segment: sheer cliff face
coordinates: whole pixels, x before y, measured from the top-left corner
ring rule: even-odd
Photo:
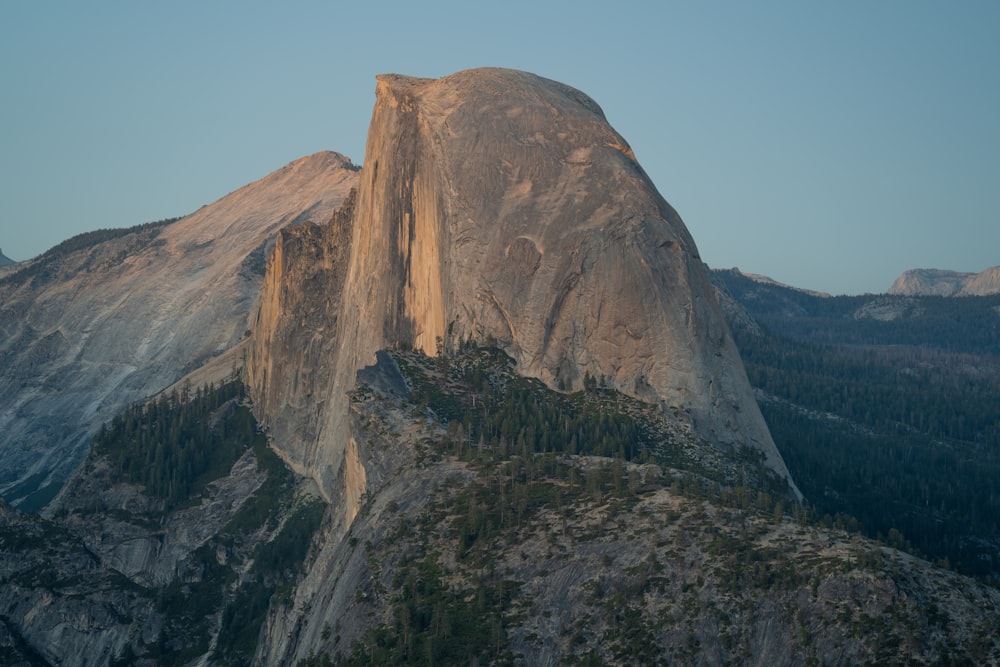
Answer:
[[[325,152],[303,158],[167,226],[116,237],[49,260],[21,263],[18,267],[49,262],[31,278],[12,277],[0,285],[0,448],[4,464],[0,476],[0,492],[14,502],[49,484],[51,493],[72,472],[88,449],[93,432],[132,402],[146,398],[236,345],[243,337],[256,310],[268,246],[281,227],[310,220],[327,222],[357,181],[358,173],[342,155]],[[226,374],[240,363],[237,355]]]
[[[293,463],[320,479],[328,494],[335,495],[338,470],[349,470],[345,393],[353,386],[355,370],[373,362],[377,348],[409,343],[433,355],[439,345],[452,346],[464,338],[496,339],[517,361],[519,371],[557,388],[579,388],[586,373],[637,397],[658,402],[691,423],[701,436],[723,448],[744,444],[759,448],[778,472],[788,475],[757,408],[693,242],[676,212],[663,200],[640,167],[627,143],[610,127],[596,103],[574,88],[524,72],[481,68],[436,80],[380,75],[340,296],[335,328],[324,341],[330,378],[309,380],[280,387],[270,381],[259,395],[266,405],[275,405],[274,392],[307,392],[320,386],[323,405],[300,434],[277,443]],[[272,324],[255,333],[258,356],[251,369],[267,358],[258,341],[275,336]],[[265,415],[273,425],[284,417],[273,410]]]

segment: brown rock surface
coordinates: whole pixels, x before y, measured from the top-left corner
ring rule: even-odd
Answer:
[[[906,271],[895,280],[887,294],[915,296],[922,295],[953,296],[961,290],[966,282],[976,274],[936,269],[912,269]]]
[[[338,493],[337,484],[358,485],[342,477],[355,467],[346,458],[349,436],[346,394],[354,385],[356,370],[373,363],[377,349],[408,344],[433,354],[440,343],[449,348],[465,338],[494,339],[515,358],[520,373],[540,378],[552,387],[579,388],[588,373],[633,396],[659,403],[693,425],[699,435],[723,449],[745,445],[761,450],[771,468],[788,475],[758,410],[695,245],[676,212],[662,198],[593,100],[571,87],[527,73],[501,69],[477,69],[434,80],[388,75],[379,76],[364,168],[351,220],[327,231],[315,230],[309,239],[288,236],[272,258],[248,364],[259,415],[271,426],[277,446],[293,466],[317,479],[329,499]],[[297,304],[293,312],[273,305],[278,299]],[[300,325],[312,332],[303,341]],[[275,347],[273,341],[297,342]],[[308,265],[319,260],[322,271]]]
[[[961,296],[985,296],[1000,293],[1000,266],[996,266],[984,270],[979,273],[974,275],[966,281],[958,295]]]
[[[945,296],[985,296],[1000,293],[1000,266],[994,266],[977,273],[973,273],[934,269],[914,269],[906,271],[898,278],[888,290],[888,294],[916,296],[928,295]]]

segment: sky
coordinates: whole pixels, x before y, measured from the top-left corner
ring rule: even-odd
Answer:
[[[1000,2],[897,0],[700,2],[640,1],[375,2],[175,0],[171,3],[37,1],[0,3],[0,250],[15,261],[31,258],[74,234],[185,215],[303,155],[335,150],[362,164],[377,74],[390,72],[435,78],[473,67],[496,66],[525,70],[577,87],[598,102],[664,197],[678,210],[709,266],[764,274],[786,284],[836,294],[883,293],[906,268],[937,268],[976,272],[1000,263]]]

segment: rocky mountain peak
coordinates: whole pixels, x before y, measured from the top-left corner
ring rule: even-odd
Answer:
[[[983,296],[1000,293],[1000,266],[995,266],[978,273],[936,269],[912,269],[906,271],[896,279],[888,291],[889,294],[911,296]]]
[[[644,174],[627,142],[608,124],[599,106],[586,95],[566,85],[525,72],[492,68],[465,71],[436,80],[392,75],[379,76],[361,180],[351,214],[327,232],[287,233],[270,262],[262,305],[282,301],[284,308],[262,307],[248,361],[255,401],[289,462],[318,479],[328,496],[363,493],[363,471],[343,483],[336,481],[353,468],[344,394],[354,386],[356,370],[373,363],[378,349],[403,345],[433,354],[468,339],[495,341],[516,360],[518,371],[564,391],[581,387],[585,377],[602,378],[610,387],[662,406],[720,448],[754,447],[782,477],[788,474],[757,408],[694,243],[682,221]],[[324,266],[310,268],[308,257]]]
[[[961,290],[965,282],[975,274],[947,270],[933,269],[911,269],[906,271],[897,278],[889,288],[888,294],[913,296],[922,295],[953,296]]]
[[[190,216],[78,241],[0,288],[0,433],[25,438],[22,418],[47,427],[50,440],[117,414],[44,518],[29,516],[0,500],[0,662],[7,664],[398,664],[422,657],[438,663],[812,664],[821,661],[998,664],[997,588],[898,551],[909,544],[896,527],[877,543],[864,539],[850,515],[819,516],[788,499],[787,474],[760,416],[691,237],[592,100],[572,88],[522,72],[486,68],[436,80],[381,76],[363,171],[332,152],[306,157]],[[817,316],[802,305],[818,297],[734,270],[717,273],[721,293],[750,320],[829,316],[847,298],[829,297]],[[788,401],[794,415],[844,423],[844,432],[886,439],[868,426]],[[121,412],[113,404],[182,375],[179,387]],[[853,499],[858,479],[890,479],[841,456]],[[265,436],[247,410],[243,383],[231,373],[241,358]],[[981,446],[967,460],[959,440],[949,441],[950,459],[983,463]],[[14,488],[37,487],[37,468]],[[817,485],[817,497],[839,496],[834,486]],[[230,381],[208,388],[221,367]],[[925,494],[936,487],[895,481]]]
[[[3,254],[2,249],[0,249],[0,267],[10,265],[15,263],[15,261],[9,258]]]
[[[966,282],[958,295],[961,296],[985,296],[1000,293],[1000,266],[994,266],[974,275]]]
[[[81,235],[28,262],[23,262],[0,285],[0,405],[0,454],[6,463],[0,476],[0,493],[23,507],[36,507],[50,498],[89,449],[93,433],[128,404],[150,397],[197,367],[222,357],[242,340],[256,309],[267,253],[279,228],[328,220],[357,181],[357,168],[338,153],[322,152],[298,160],[178,220]],[[239,365],[238,354],[223,364],[223,376]]]

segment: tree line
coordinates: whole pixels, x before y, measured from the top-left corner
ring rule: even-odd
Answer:
[[[733,317],[729,323],[752,385],[761,392],[760,408],[790,471],[817,515],[851,515],[867,535],[895,543],[965,573],[994,580],[1000,573],[1000,431],[1000,297],[818,297],[785,288],[758,285],[728,271],[715,273],[761,328],[754,330]],[[882,321],[855,317],[857,309],[877,298],[906,311],[898,320]]]
[[[163,227],[182,219],[180,216],[144,223],[125,228],[116,228],[100,229],[81,233],[59,243],[32,260],[24,262],[21,268],[0,280],[0,286],[8,284],[23,284],[36,277],[47,278],[58,261],[74,253],[91,248],[99,244],[132,234],[143,233],[147,234],[146,243],[152,241],[159,233]]]
[[[166,393],[147,403],[135,403],[100,429],[95,441],[95,453],[106,456],[116,481],[144,485],[147,494],[163,499],[165,512],[194,501],[207,483],[227,474],[235,461],[256,442],[264,440],[250,411],[237,405],[245,396],[242,380],[233,379],[220,385],[209,384],[192,391],[188,385]]]

